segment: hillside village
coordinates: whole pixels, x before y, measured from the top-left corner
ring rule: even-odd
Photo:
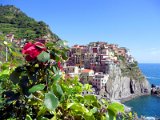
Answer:
[[[122,58],[128,63],[132,63],[135,62],[133,57],[130,54],[128,49],[123,47],[118,47],[118,45],[114,44],[109,44],[105,42],[93,42],[89,43],[90,44],[86,46],[82,45],[75,45],[72,47],[71,48],[69,52],[68,51],[69,60],[65,63],[64,68],[65,73],[71,77],[73,77],[76,75],[78,75],[80,77],[80,81],[83,83],[89,83],[99,91],[100,90],[104,88],[109,76],[109,72],[110,66],[114,65],[119,66],[122,61],[121,57]]]

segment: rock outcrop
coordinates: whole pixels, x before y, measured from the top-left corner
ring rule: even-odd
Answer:
[[[151,94],[154,95],[159,96],[160,98],[160,86],[157,86],[152,84],[151,89]]]
[[[104,95],[108,98],[113,99],[130,99],[137,96],[145,95],[150,94],[150,90],[151,90],[149,82],[146,79],[141,72],[138,66],[136,65],[133,66],[133,64],[131,65],[124,65],[122,66],[113,64],[109,66],[109,79],[108,79],[106,84],[105,89]]]

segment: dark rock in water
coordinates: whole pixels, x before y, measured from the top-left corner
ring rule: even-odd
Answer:
[[[160,87],[158,86],[156,86],[152,84],[151,93],[153,95],[155,95],[160,96]]]
[[[152,88],[156,87],[156,85],[152,84],[151,87]]]

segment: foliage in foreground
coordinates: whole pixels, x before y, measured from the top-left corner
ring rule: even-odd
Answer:
[[[124,107],[122,104],[114,102],[112,103],[103,99],[99,99],[94,95],[86,94],[88,95],[82,95],[82,91],[91,91],[91,86],[88,84],[82,85],[79,81],[77,77],[73,78],[66,78],[61,66],[60,62],[67,59],[66,54],[67,48],[61,40],[57,43],[53,43],[49,42],[44,45],[41,43],[27,43],[24,47],[22,51],[26,60],[25,64],[12,69],[7,68],[7,64],[3,64],[4,68],[0,73],[0,91],[2,96],[0,96],[0,119],[13,119],[24,120],[22,119],[30,120],[35,119],[46,120],[50,119],[55,120],[59,119],[64,120],[113,120],[117,118],[122,119],[132,119],[132,114],[124,114]]]

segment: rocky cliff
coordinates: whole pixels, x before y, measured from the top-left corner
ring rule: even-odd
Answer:
[[[151,90],[149,82],[146,79],[143,75],[138,66],[136,62],[128,64],[121,63],[120,65],[117,65],[113,64],[109,66],[109,78],[106,84],[104,92],[103,92],[106,97],[112,99],[123,99],[125,100],[130,99],[137,96],[145,95],[150,94],[150,90]]]

